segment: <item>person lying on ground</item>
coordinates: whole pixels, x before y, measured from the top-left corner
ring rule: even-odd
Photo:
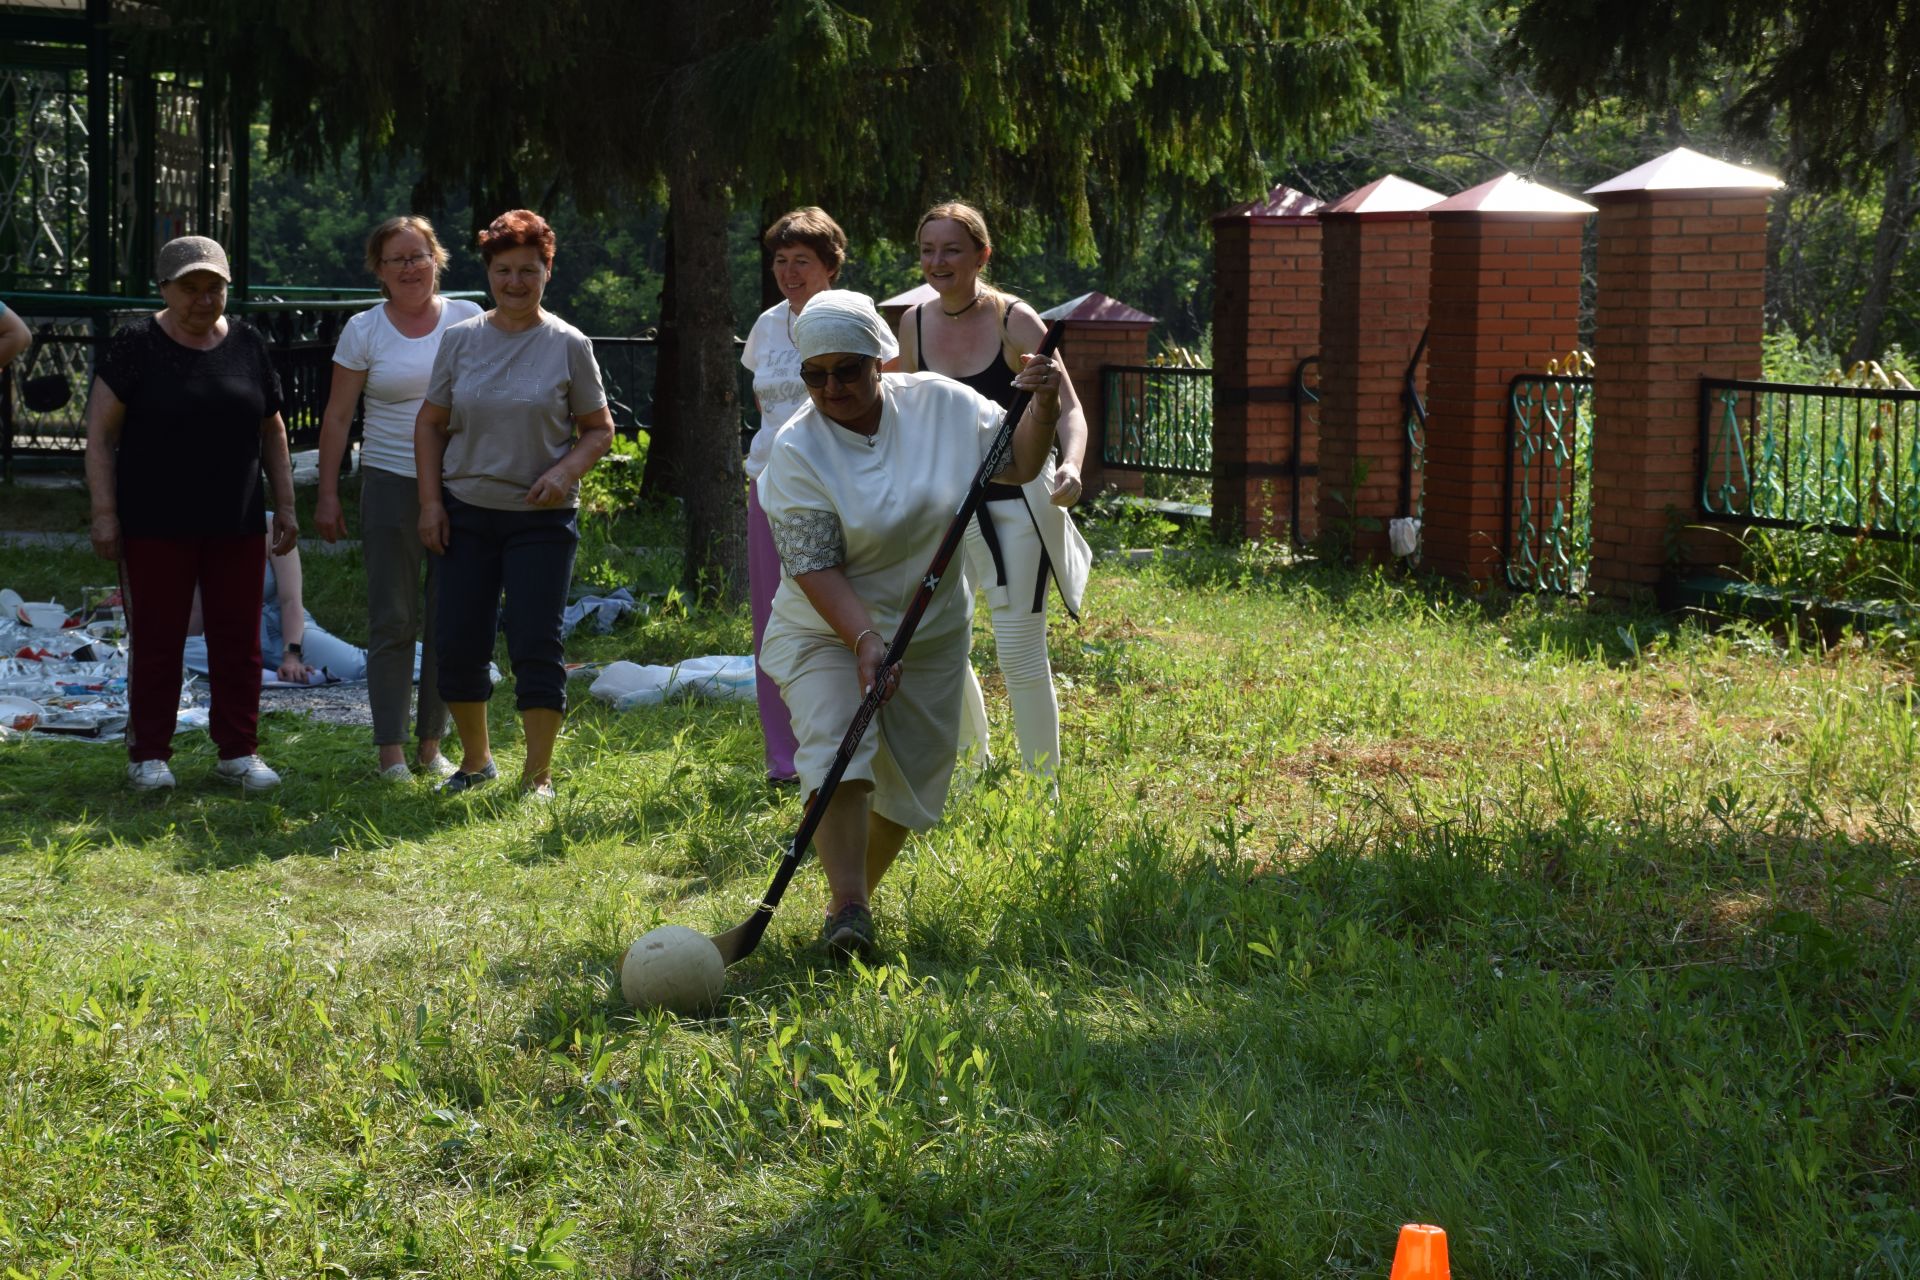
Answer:
[[[260,638],[261,666],[283,683],[310,684],[315,673],[323,671],[337,681],[355,681],[368,678],[368,652],[324,630],[303,606],[303,573],[297,545],[280,555],[269,552],[263,580]],[[186,669],[203,675],[208,671],[206,642],[203,632],[200,598],[196,592],[183,659]]]

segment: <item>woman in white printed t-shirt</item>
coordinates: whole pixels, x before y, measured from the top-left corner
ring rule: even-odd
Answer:
[[[801,372],[801,360],[793,339],[794,322],[812,296],[834,286],[846,257],[847,238],[838,224],[819,207],[805,206],[784,214],[767,229],[762,240],[772,256],[772,274],[784,297],[757,317],[743,348],[742,364],[753,373],[754,396],[762,418],[745,462],[748,485],[749,573],[753,650],[758,665],[775,593],[781,582],[781,564],[770,527],[759,498],[757,481],[765,469],[780,428],[811,403]],[[790,714],[777,683],[762,669],[758,669],[757,693],[768,779],[783,783],[796,781],[796,740]]]
[[[414,428],[442,337],[448,326],[481,313],[474,302],[440,297],[437,284],[449,257],[426,218],[402,215],[375,226],[367,241],[366,261],[387,300],[349,319],[336,346],[332,382],[320,439],[320,474],[316,524],[329,543],[348,535],[337,489],[355,406],[365,401],[361,454],[361,535],[367,580],[369,640],[367,678],[381,778],[398,782],[410,776],[405,757],[409,703],[415,676],[415,640],[423,638],[416,726],[418,767],[443,778],[455,768],[439,751],[449,714],[436,689],[433,597],[438,559],[428,555],[419,538]]]

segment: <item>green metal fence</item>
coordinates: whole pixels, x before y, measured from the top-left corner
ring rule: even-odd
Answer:
[[[1811,530],[1889,540],[1920,540],[1920,391],[1718,379],[1701,379],[1700,495],[1705,519],[1717,524]]]
[[[1505,543],[1506,578],[1518,590],[1570,593],[1584,592],[1592,553],[1593,378],[1585,376],[1521,375],[1511,380],[1508,390],[1509,443],[1507,449]]]
[[[1211,476],[1213,463],[1213,395],[1211,370],[1169,366],[1108,366],[1102,369],[1106,408],[1101,440],[1101,461],[1107,469],[1205,477]]]

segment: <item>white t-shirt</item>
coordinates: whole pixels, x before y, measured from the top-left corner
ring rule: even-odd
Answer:
[[[1002,407],[941,374],[887,374],[883,376],[885,402],[879,428],[872,440],[828,420],[811,403],[780,430],[757,492],[783,556],[782,581],[775,595],[766,635],[770,644],[782,633],[834,637],[784,566],[796,543],[823,562],[835,559],[885,637],[894,634],[1003,419]],[[931,639],[969,624],[973,596],[963,577],[964,556],[955,554],[915,636]]]
[[[387,316],[384,302],[352,316],[343,328],[332,360],[343,367],[368,373],[364,394],[364,431],[361,449],[361,464],[406,477],[416,476],[413,445],[415,419],[425,394],[442,335],[450,325],[481,313],[473,301],[442,298],[438,322],[431,332],[419,338],[409,338],[398,331]]]
[[[777,430],[811,402],[800,376],[801,359],[790,337],[792,310],[784,299],[763,312],[756,320],[742,349],[741,364],[753,373],[753,390],[761,408],[761,426],[754,436],[744,466],[748,480],[757,480],[765,469]]]

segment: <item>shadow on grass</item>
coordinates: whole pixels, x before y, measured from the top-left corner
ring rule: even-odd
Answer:
[[[1450,1226],[1457,1260],[1474,1274],[1612,1275],[1727,1265],[1816,1274],[1832,1247],[1852,1258],[1873,1254],[1883,1221],[1848,1199],[1805,1194],[1793,1163],[1829,1159],[1860,1193],[1902,1203],[1910,1124],[1887,1125],[1880,1071],[1910,1074],[1914,878],[1905,848],[1828,833],[1764,864],[1751,851],[1778,836],[1736,826],[1717,832],[1684,821],[1627,835],[1560,827],[1401,832],[1311,852],[1287,871],[1256,873],[1138,826],[1103,858],[1013,868],[993,896],[1008,900],[1023,874],[1033,881],[1022,921],[972,939],[926,920],[911,929],[911,978],[888,996],[884,982],[845,978],[832,1003],[753,994],[816,1047],[832,1041],[839,1089],[852,1088],[849,1061],[879,1071],[871,1096],[830,1113],[841,1125],[772,1139],[810,1142],[817,1167],[778,1216],[702,1240],[697,1257],[650,1259],[710,1274],[821,1274],[906,1267],[922,1274],[1022,1274],[1041,1256],[1049,1273],[1181,1273],[1382,1275],[1397,1222],[1415,1215]],[[950,1075],[916,1066],[917,1045],[951,1036],[993,1064],[991,1101],[975,1115],[949,1105]],[[745,1111],[762,1103],[750,1058],[726,1095]],[[1812,902],[1848,872],[1859,880],[1834,903]],[[923,904],[928,916],[969,914],[978,902]],[[1704,934],[1729,896],[1749,908]],[[1779,1206],[1763,1223],[1740,1212],[1755,1201]]]

